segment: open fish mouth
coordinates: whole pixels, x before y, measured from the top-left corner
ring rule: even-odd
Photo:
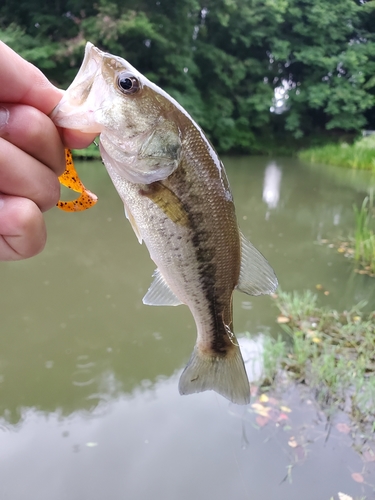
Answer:
[[[62,99],[49,116],[57,126],[73,129],[81,130],[82,132],[95,133],[99,134],[102,130],[100,123],[100,108],[98,105],[97,98],[90,92],[95,81],[97,85],[100,83],[97,77],[100,75],[103,62],[104,53],[98,49],[91,43],[87,41],[83,62],[77,74],[69,88],[65,93]]]

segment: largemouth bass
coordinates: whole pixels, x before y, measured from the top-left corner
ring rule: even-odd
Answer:
[[[233,332],[232,297],[234,289],[253,295],[273,293],[277,286],[277,280],[274,272],[266,260],[240,232],[237,224],[233,200],[224,166],[200,128],[183,108],[169,95],[142,75],[124,59],[101,51],[87,42],[83,63],[77,75],[51,116],[57,126],[100,134],[100,151],[107,170],[125,206],[125,212],[140,243],[144,241],[157,268],[154,279],[142,302],[149,305],[172,305],[187,304],[197,325],[197,340],[192,356],[180,378],[179,389],[181,394],[189,394],[212,389],[236,404],[247,404],[250,400],[249,383],[239,346]]]

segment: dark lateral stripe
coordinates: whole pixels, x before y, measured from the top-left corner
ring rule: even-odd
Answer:
[[[211,320],[212,337],[211,344],[212,351],[219,356],[226,356],[228,348],[228,337],[222,317],[222,306],[220,303],[220,298],[216,296],[215,285],[216,281],[217,265],[213,262],[216,252],[214,248],[206,246],[209,236],[209,231],[205,229],[199,228],[203,218],[203,214],[199,213],[195,213],[190,215],[190,225],[194,234],[192,238],[192,243],[195,249],[199,272],[199,282],[209,306],[209,313]]]
[[[183,186],[183,190],[187,196],[180,194],[182,208],[187,215],[189,220],[188,226],[191,232],[191,241],[195,251],[196,258],[198,265],[199,279],[199,283],[208,304],[208,309],[207,313],[210,317],[211,331],[211,351],[219,356],[226,356],[228,349],[228,335],[224,324],[222,315],[223,311],[223,306],[220,302],[220,297],[216,296],[215,288],[217,271],[217,264],[215,263],[216,251],[214,247],[208,245],[211,233],[211,228],[205,226],[205,214],[201,211],[202,201],[200,196],[194,192],[194,184],[187,179],[186,173],[183,163],[179,168],[174,172],[170,178],[170,182],[177,182],[179,186]]]

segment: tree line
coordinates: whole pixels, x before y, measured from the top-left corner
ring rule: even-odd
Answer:
[[[99,0],[95,3],[87,0],[3,0],[0,9],[0,38],[27,59],[36,65],[57,85],[65,87],[71,82],[81,63],[86,39],[102,49],[121,56],[172,95],[192,114],[220,151],[252,153],[263,152],[273,143],[282,143],[291,138],[299,139],[347,133],[355,134],[364,128],[375,128],[375,1],[357,0],[151,0]]]

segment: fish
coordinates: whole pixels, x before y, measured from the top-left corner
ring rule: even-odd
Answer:
[[[250,400],[250,386],[240,348],[233,329],[233,293],[235,289],[254,296],[273,293],[278,284],[275,272],[265,258],[241,233],[238,226],[233,198],[224,166],[200,127],[179,103],[162,89],[148,79],[123,58],[102,51],[88,41],[82,64],[76,76],[50,117],[57,126],[99,134],[101,156],[114,185],[124,204],[125,213],[140,243],[144,242],[157,268],[151,285],[143,299],[143,304],[158,306],[176,306],[184,303],[190,310],[197,326],[197,339],[190,359],[180,377],[179,391],[182,395],[213,390],[235,404],[248,404]]]
[[[85,210],[91,208],[96,204],[98,200],[97,196],[85,187],[79,177],[74,165],[72,154],[69,149],[65,149],[65,157],[66,167],[64,173],[59,178],[60,184],[80,194],[80,196],[75,200],[65,201],[59,200],[56,206],[61,210],[67,212],[76,212]]]

